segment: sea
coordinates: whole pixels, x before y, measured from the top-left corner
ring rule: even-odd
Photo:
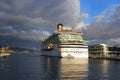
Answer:
[[[120,62],[118,61],[105,60],[99,59],[90,59],[92,58],[86,59],[79,59],[67,58],[49,57],[45,56],[41,56],[40,53],[14,53],[16,54],[12,54],[6,58],[0,58],[0,80],[120,80]]]

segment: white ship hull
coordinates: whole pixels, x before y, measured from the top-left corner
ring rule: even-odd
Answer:
[[[82,46],[78,45],[62,45],[59,47],[57,47],[51,50],[45,51],[43,49],[42,54],[42,55],[49,56],[62,57],[75,58],[88,58],[88,46],[80,45]]]

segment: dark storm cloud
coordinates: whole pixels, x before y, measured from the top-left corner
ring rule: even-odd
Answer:
[[[42,40],[44,36],[50,35],[49,34],[49,32],[51,32],[56,29],[56,25],[59,23],[68,24],[75,24],[76,20],[77,22],[79,18],[79,12],[80,8],[79,4],[79,0],[0,0],[0,36],[7,37],[12,37],[13,41],[14,41],[15,38],[23,40],[31,40],[35,41]],[[5,38],[7,39],[9,38]]]
[[[84,32],[87,37],[88,40],[97,40],[97,41],[99,40],[106,43],[111,44],[111,43],[114,44],[114,43],[116,44],[120,44],[120,34],[119,36],[120,32],[120,5],[117,5],[112,8],[106,11],[105,11],[101,14],[95,18],[91,24],[87,26],[87,28]]]

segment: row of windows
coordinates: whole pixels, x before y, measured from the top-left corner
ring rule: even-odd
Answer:
[[[80,54],[84,53],[84,54],[89,52],[85,51],[64,51],[62,52],[69,53],[80,53]]]
[[[82,39],[82,37],[78,35],[72,35],[67,34],[63,35],[59,35],[60,38],[63,39]]]
[[[67,51],[87,51],[87,49],[83,49],[77,48],[70,48],[72,49],[68,48],[70,49],[64,48],[63,48],[60,50]]]
[[[103,48],[99,48],[91,49],[89,48],[90,51],[93,51],[104,50]]]

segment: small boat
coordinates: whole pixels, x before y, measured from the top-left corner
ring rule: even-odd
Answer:
[[[6,57],[10,55],[9,51],[9,47],[8,46],[6,47],[2,47],[1,50],[0,57],[6,58]]]

